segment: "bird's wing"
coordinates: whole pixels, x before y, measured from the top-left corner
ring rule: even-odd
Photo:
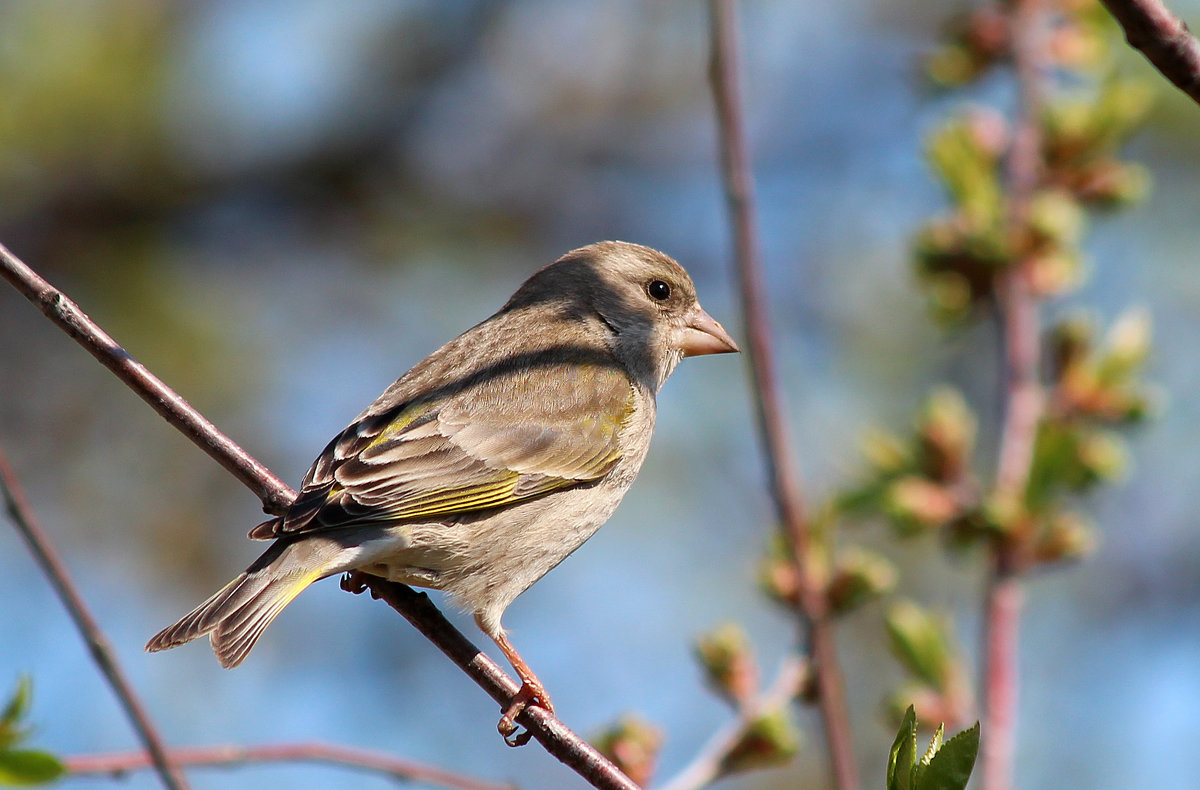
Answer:
[[[284,517],[270,521],[252,531],[252,537],[273,537],[363,524],[433,518],[505,506],[567,487],[599,479],[621,458],[620,429],[634,408],[634,389],[626,373],[615,365],[551,363],[491,374],[484,380],[471,381],[456,392],[436,392],[360,418],[331,442],[313,466],[295,503]]]

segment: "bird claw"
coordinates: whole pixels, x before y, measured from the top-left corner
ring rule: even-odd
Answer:
[[[528,682],[524,682],[503,712],[497,726],[499,732],[510,747],[518,747],[526,745],[532,739],[532,732],[527,729],[517,733],[518,726],[515,719],[530,705],[537,705],[553,715],[554,709],[547,692],[540,685],[534,686]]]
[[[516,729],[516,724],[502,718],[498,728],[502,735],[505,743],[509,746],[515,748],[526,745],[532,739],[532,734],[530,730],[526,729],[513,735]],[[504,733],[507,725],[512,728],[506,736]]]
[[[340,581],[340,586],[342,590],[355,594],[360,594],[368,589],[364,574],[358,571],[351,571],[344,574]]]

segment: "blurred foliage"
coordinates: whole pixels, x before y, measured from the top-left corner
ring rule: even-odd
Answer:
[[[1005,196],[1001,167],[1012,142],[1012,132],[1003,116],[990,109],[973,109],[950,119],[930,135],[927,148],[928,159],[951,202],[949,212],[926,223],[914,241],[915,265],[936,320],[948,325],[960,324],[993,298],[998,275],[1021,261],[1037,296],[1059,296],[1082,282],[1084,257],[1080,247],[1087,208],[1118,208],[1144,199],[1150,180],[1145,167],[1119,160],[1118,148],[1142,125],[1157,93],[1147,82],[1119,76],[1108,53],[1116,28],[1098,3],[1088,0],[1066,0],[1052,4],[1055,18],[1050,56],[1055,68],[1073,75],[1047,97],[1040,116],[1042,170],[1038,187],[1019,225],[1012,225],[1013,210]],[[944,87],[964,87],[980,79],[994,65],[1010,61],[1006,14],[988,5],[952,26],[944,45],[927,62],[929,78]],[[992,33],[963,33],[985,29]]]
[[[898,572],[894,564],[881,554],[858,546],[849,546],[838,553],[835,563],[833,577],[828,586],[827,594],[831,612],[836,615],[852,611],[891,592],[897,584]]]
[[[713,691],[736,707],[749,704],[758,686],[758,670],[748,638],[741,626],[734,623],[727,623],[700,637],[696,642],[695,651],[697,660],[705,674],[708,685]]]
[[[1049,5],[1048,54],[1057,76],[1046,81],[1038,128],[1040,170],[1027,206],[1014,207],[1003,169],[1015,142],[1007,120],[993,109],[978,109],[953,117],[930,135],[927,156],[949,199],[950,212],[927,223],[915,236],[914,265],[936,321],[954,328],[978,318],[994,303],[1001,278],[1018,265],[1035,299],[1062,295],[1083,280],[1082,242],[1089,210],[1124,207],[1144,197],[1149,183],[1144,167],[1119,160],[1119,147],[1141,126],[1155,95],[1146,83],[1119,76],[1110,55],[1115,26],[1098,3],[1088,0],[1060,0]],[[1154,392],[1140,379],[1150,347],[1149,317],[1135,310],[1116,321],[1105,343],[1097,348],[1092,321],[1069,317],[1049,332],[1043,346],[1050,361],[1044,382],[1045,406],[1036,435],[1028,481],[1017,497],[1002,499],[978,483],[985,476],[970,471],[976,422],[961,396],[943,389],[928,398],[914,437],[904,440],[883,433],[873,437],[866,453],[871,466],[867,483],[841,499],[846,512],[882,514],[902,537],[933,529],[942,530],[950,546],[962,549],[981,543],[1003,544],[1014,553],[1018,569],[1084,557],[1096,543],[1094,528],[1075,508],[1074,498],[1099,484],[1117,479],[1128,465],[1123,440],[1111,430],[1135,422],[1150,411]],[[891,606],[886,620],[894,653],[914,680],[893,694],[890,708],[896,713],[907,698],[923,706],[923,717],[956,719],[963,716],[968,699],[965,670],[953,647],[952,627],[909,602]],[[944,89],[968,87],[996,66],[1011,63],[1010,7],[986,5],[950,23],[942,43],[926,63],[929,78]]]
[[[934,688],[943,689],[948,685],[953,664],[953,653],[945,624],[910,601],[898,601],[888,609],[887,624],[892,647],[898,658],[913,675]]]
[[[839,511],[846,515],[882,513],[900,536],[910,536],[955,525],[975,517],[974,486],[971,466],[977,422],[960,393],[947,386],[935,390],[923,404],[911,435],[902,438],[878,429],[868,435],[863,447],[870,468],[865,481],[841,494],[836,501]]]
[[[158,192],[168,186],[160,178],[166,166],[161,104],[165,96],[164,73],[167,6],[143,0],[119,0],[113,3],[71,3],[71,13],[62,13],[55,3],[8,3],[3,10],[4,23],[0,30],[0,85],[6,100],[0,106],[0,186],[7,198],[0,209],[0,223],[57,200],[66,203],[102,192],[111,202],[148,193],[163,197]]]
[[[1018,500],[1001,500],[987,488],[988,468],[976,454],[980,421],[961,392],[942,385],[925,399],[907,436],[876,429],[864,441],[865,475],[833,496],[817,511],[811,578],[821,579],[831,613],[844,616],[896,588],[898,572],[887,558],[853,545],[833,551],[836,526],[847,519],[882,519],[900,539],[936,532],[956,552],[1000,542],[1015,548],[1020,569],[1081,558],[1096,545],[1095,529],[1077,507],[1077,496],[1122,476],[1128,456],[1117,429],[1134,423],[1155,409],[1156,391],[1141,380],[1150,347],[1149,316],[1134,309],[1117,320],[1102,343],[1089,319],[1067,317],[1046,338],[1045,412],[1038,429],[1028,483]],[[951,203],[948,212],[929,221],[915,234],[913,264],[936,323],[956,330],[992,314],[1001,278],[1019,265],[1037,300],[1064,294],[1083,280],[1083,242],[1089,211],[1124,207],[1144,197],[1149,182],[1143,167],[1119,160],[1118,151],[1144,120],[1155,94],[1145,83],[1118,76],[1107,54],[1114,29],[1095,2],[1064,0],[1055,4],[1050,53],[1058,74],[1039,117],[1042,166],[1033,195],[1022,211],[1013,206],[1005,173],[1015,134],[1001,111],[980,107],[959,111],[928,135],[925,156]],[[888,695],[887,710],[897,719],[905,709],[914,734],[913,704],[924,720],[967,721],[973,705],[968,673],[951,622],[906,599],[889,604],[884,618],[892,651],[910,679]],[[1010,6],[988,4],[951,22],[941,45],[926,62],[928,77],[946,90],[972,85],[998,66],[1011,64]],[[760,584],[770,599],[797,609],[801,594],[793,557],[785,541],[773,535],[760,568]],[[911,762],[909,772],[889,776],[889,787],[947,786],[940,780],[919,781],[937,747],[936,742],[922,762]],[[999,434],[998,425],[984,424],[987,433]]]
[[[1144,200],[1149,186],[1149,173],[1142,165],[1119,161],[1117,151],[1143,123],[1153,106],[1158,91],[1145,81],[1108,75],[1095,87],[1095,95],[1062,97],[1045,107],[1042,128],[1047,184],[1086,206],[1101,208],[1117,208]]]
[[[765,555],[759,564],[759,572],[758,576],[760,588],[769,599],[787,609],[793,609],[799,605],[799,579],[791,548],[782,534],[775,532],[768,537]]]
[[[635,715],[626,715],[591,741],[598,751],[610,760],[638,785],[647,787],[653,778],[664,735],[660,729],[644,721]]]
[[[843,617],[890,593],[898,584],[898,570],[886,556],[854,545],[836,548],[837,527],[846,520],[882,519],[901,540],[936,532],[956,552],[1002,543],[1015,548],[1019,569],[1081,558],[1096,545],[1094,528],[1077,509],[1078,496],[1123,474],[1127,453],[1115,430],[1151,412],[1155,393],[1141,379],[1150,344],[1149,318],[1134,310],[1117,320],[1104,343],[1096,343],[1091,322],[1069,317],[1046,337],[1046,410],[1038,428],[1028,483],[1017,500],[1001,500],[988,487],[988,466],[976,455],[980,419],[960,391],[941,385],[925,399],[907,436],[876,429],[865,439],[866,474],[816,508],[806,578],[824,595],[830,614]],[[1039,116],[1041,169],[1027,206],[1014,207],[1006,172],[1015,134],[1003,112],[981,106],[959,111],[928,135],[925,157],[949,199],[950,209],[919,228],[913,244],[914,268],[935,322],[957,330],[994,313],[1000,281],[1019,265],[1036,300],[1062,295],[1082,282],[1085,270],[1082,245],[1090,211],[1128,206],[1145,196],[1149,180],[1143,167],[1119,160],[1118,151],[1144,120],[1154,94],[1144,83],[1118,76],[1106,55],[1113,30],[1094,2],[1067,0],[1055,4],[1051,58],[1058,73],[1074,76],[1056,79]],[[925,721],[967,722],[974,706],[969,673],[952,622],[907,599],[889,603],[884,619],[891,649],[909,678],[886,697],[889,716],[904,719],[888,772],[888,788],[964,787],[978,747],[978,725],[951,742],[954,747],[941,750],[941,728],[924,757],[916,759],[914,705]],[[954,20],[926,65],[929,78],[946,91],[975,83],[996,67],[1011,64],[1010,6],[989,4]],[[804,593],[791,547],[781,535],[771,535],[759,572],[760,586],[770,599],[799,613]],[[712,686],[726,697],[735,696],[747,651],[740,633],[728,627],[701,641],[700,655]],[[984,423],[983,430],[998,436],[999,427]]]
[[[800,750],[800,737],[787,711],[780,707],[757,715],[745,727],[735,745],[725,755],[721,763],[720,776],[777,766],[789,762]]]
[[[711,691],[731,707],[738,719],[732,740],[716,756],[718,763],[713,781],[730,775],[787,764],[801,748],[801,736],[789,712],[793,699],[808,699],[811,695],[811,676],[806,670],[788,699],[775,700],[761,688],[758,668],[750,641],[742,627],[735,623],[726,623],[699,637],[695,642],[694,656]],[[632,716],[624,716],[592,741],[597,748],[636,781],[644,786],[651,780],[663,737],[661,730]]]
[[[945,88],[957,87],[977,79],[995,64],[1008,57],[1009,35],[1009,19],[1000,8],[988,5],[954,17],[944,26],[943,39],[939,47],[928,56],[925,66],[928,77],[935,85]]]
[[[19,747],[31,737],[32,731],[25,723],[32,700],[32,683],[26,675],[18,680],[16,688],[0,714],[0,785],[20,787],[46,784],[60,777],[65,770],[61,762],[54,756],[46,752]]]
[[[967,679],[968,673],[955,640],[953,625],[949,618],[933,614],[912,601],[903,599],[892,602],[887,608],[885,619],[891,652],[913,679],[892,692],[887,703],[888,716],[898,719],[907,706],[916,706],[921,719],[948,721],[959,724],[967,719],[973,703]]]

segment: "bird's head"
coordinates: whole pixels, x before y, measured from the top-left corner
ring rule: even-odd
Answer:
[[[606,241],[575,249],[531,277],[514,295],[505,309],[534,304],[549,304],[570,318],[588,322],[604,333],[606,343],[626,368],[657,390],[683,357],[740,351],[737,345],[723,327],[700,306],[692,280],[682,266],[668,256],[649,247],[625,242]]]

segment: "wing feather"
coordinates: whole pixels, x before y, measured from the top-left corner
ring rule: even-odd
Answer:
[[[468,381],[457,391],[436,390],[394,407],[379,410],[380,401],[333,440],[314,464],[294,505],[281,519],[263,525],[273,536],[304,533],[370,523],[440,518],[508,505],[601,478],[621,457],[620,430],[633,409],[635,394],[630,379],[618,365],[574,364],[554,359],[492,374],[484,381]]]

